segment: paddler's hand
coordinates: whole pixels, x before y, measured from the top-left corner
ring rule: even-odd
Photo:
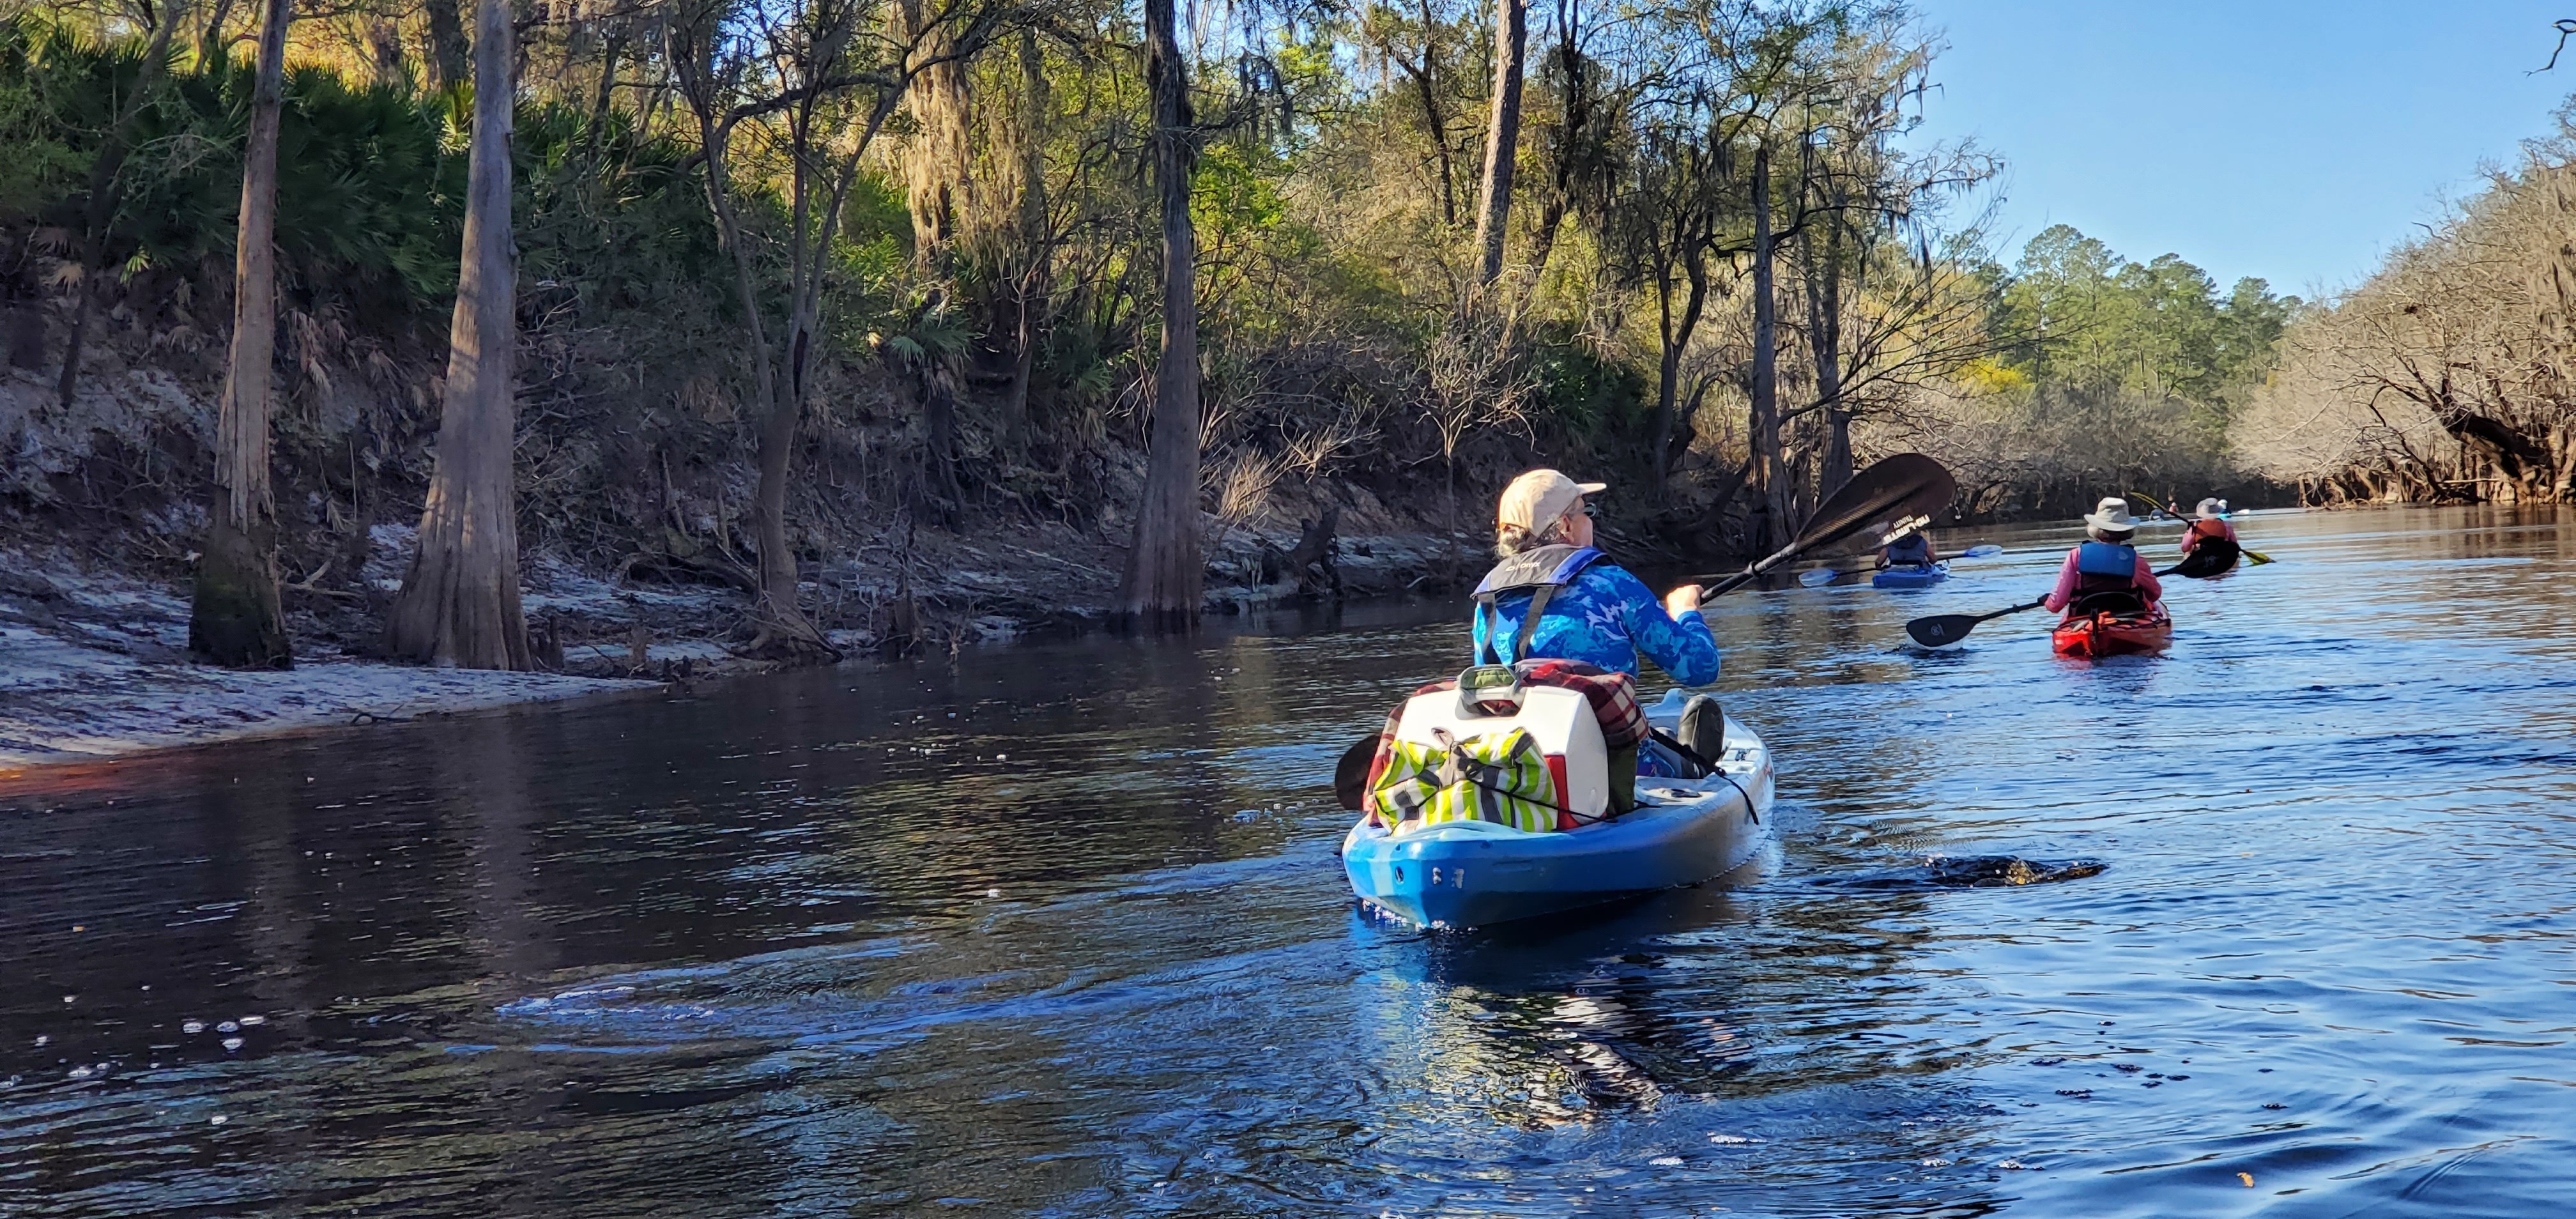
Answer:
[[[1664,603],[1669,615],[1676,618],[1685,613],[1698,610],[1701,604],[1701,587],[1695,583],[1688,583],[1673,589],[1667,594]]]

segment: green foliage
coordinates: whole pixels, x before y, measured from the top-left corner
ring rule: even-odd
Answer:
[[[386,83],[355,83],[331,70],[306,66],[290,73],[280,131],[277,241],[290,288],[312,304],[338,303],[387,325],[440,322],[454,287],[468,164],[449,99]],[[516,225],[526,286],[574,283],[592,307],[660,310],[677,297],[700,294],[720,265],[700,199],[682,171],[690,150],[665,138],[640,136],[629,115],[612,111],[594,128],[587,112],[541,104],[521,111],[516,132]],[[160,99],[140,115],[106,254],[131,269],[229,266],[241,185],[241,154],[255,74],[251,66],[220,59],[174,72]],[[0,159],[0,232],[40,224],[77,225],[85,172],[114,117],[107,99],[127,88],[139,62],[139,42],[99,44],[21,21],[0,24],[0,140],[26,153]]]
[[[728,273],[688,167],[688,149],[671,141],[642,135],[627,114],[611,112],[594,127],[586,113],[562,105],[525,108],[516,119],[514,223],[521,250],[521,288],[572,291],[593,318],[623,312],[666,312],[683,303],[722,306],[723,294],[709,290]],[[461,153],[455,157],[458,195],[463,189]]]
[[[0,158],[0,228],[21,226],[34,220],[48,206],[80,188],[91,164],[88,152],[68,137],[57,101],[84,92],[80,81],[65,78],[56,59],[40,55],[40,44],[27,18],[0,19],[0,146],[9,152]]]
[[[1644,420],[1649,388],[1643,375],[1634,367],[1604,358],[1599,351],[1567,334],[1535,335],[1531,355],[1538,390],[1533,413],[1542,424],[1560,431],[1570,438],[1601,448]]]
[[[2055,225],[2032,239],[2000,293],[1999,325],[2020,340],[2008,351],[2008,364],[2038,385],[2098,395],[2119,391],[2150,397],[2177,397],[2221,416],[2272,366],[2274,346],[2300,301],[2274,295],[2262,279],[2244,279],[2224,296],[2204,270],[2170,253],[2144,263],[2130,262],[2068,225]]]

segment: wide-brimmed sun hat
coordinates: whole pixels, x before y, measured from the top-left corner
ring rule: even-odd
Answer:
[[[2083,518],[2088,525],[2105,531],[2123,533],[2134,532],[2140,523],[2131,513],[2127,500],[2121,497],[2104,497],[2099,501],[2096,511]]]
[[[2225,501],[2217,498],[2204,498],[2197,506],[2196,513],[2200,519],[2221,519],[2227,510]]]
[[[1555,522],[1584,497],[1605,490],[1606,483],[1581,483],[1554,469],[1542,468],[1528,471],[1515,478],[1504,491],[1498,504],[1497,523],[1499,527],[1515,527],[1535,531]]]

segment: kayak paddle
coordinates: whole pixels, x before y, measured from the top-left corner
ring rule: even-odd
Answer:
[[[1858,574],[1859,569],[1848,571],[1829,568],[1819,568],[1801,574],[1799,580],[1802,585],[1808,587],[1818,587],[1847,575]],[[1943,562],[1994,557],[2004,553],[2003,548],[1993,544],[1981,544],[1967,549]]]
[[[2044,604],[2045,598],[1980,615],[1955,614],[1924,617],[1910,620],[1906,627],[1909,636],[1917,643],[1925,647],[1940,647],[1965,638],[1976,625],[1985,621],[2037,608]]]
[[[1929,616],[1910,620],[1906,625],[1907,634],[1917,643],[1925,647],[1940,647],[1964,639],[1980,622],[2040,607],[2045,598],[1981,615],[1960,614]],[[2222,560],[2218,551],[2197,549],[2176,565],[2154,573],[2159,577],[2178,575],[2194,579],[2207,579],[2223,573],[2234,565],[2232,556]]]
[[[1362,809],[1366,781],[1373,766],[1380,737],[1378,732],[1372,732],[1349,747],[1337,762],[1333,788],[1341,807],[1351,812]]]
[[[1926,523],[1931,515],[1949,506],[1955,496],[1955,482],[1949,471],[1927,455],[1908,453],[1885,458],[1857,474],[1847,485],[1820,505],[1807,526],[1789,545],[1733,574],[1693,577],[1707,583],[1702,599],[1714,598],[1754,580],[1805,553],[1873,528],[1883,534],[1919,517]]]

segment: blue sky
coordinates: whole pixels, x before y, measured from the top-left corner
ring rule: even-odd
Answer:
[[[2070,223],[2133,260],[2173,252],[2207,269],[2224,285],[2249,274],[2301,295],[2358,282],[2390,246],[2441,215],[2441,200],[2473,191],[2481,164],[2511,163],[2522,139],[2548,131],[2555,106],[2576,88],[2576,42],[2555,71],[2534,75],[2556,40],[2551,21],[2576,15],[2576,1],[2480,0],[2320,3],[2181,0],[1915,0],[1923,25],[1944,35],[1949,48],[1935,64],[1924,133],[1935,140],[1970,136],[2006,160],[1997,242],[2008,263],[2029,238],[2052,223]]]

